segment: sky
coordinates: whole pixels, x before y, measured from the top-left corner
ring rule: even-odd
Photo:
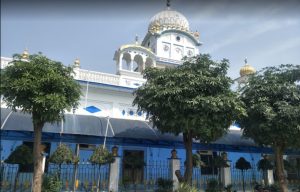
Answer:
[[[109,1],[93,0],[77,1],[66,0],[62,1],[54,0],[50,1],[42,0],[1,0],[1,56],[10,57],[15,53],[22,53],[26,47],[30,53],[41,52],[51,59],[60,61],[66,65],[72,64],[77,57],[81,62],[81,68],[91,70],[114,74],[116,70],[116,64],[113,60],[114,53],[121,45],[134,43],[136,34],[142,40],[146,34],[151,17],[166,8],[166,0],[113,0]],[[171,8],[185,15],[189,22],[191,30],[200,32],[200,40],[203,44],[200,48],[200,53],[209,53],[216,62],[226,57],[230,61],[229,76],[236,79],[239,75],[239,70],[244,64],[244,60],[247,56],[248,63],[258,70],[264,67],[290,63],[300,65],[300,0],[262,0],[258,1],[250,0],[171,0]]]

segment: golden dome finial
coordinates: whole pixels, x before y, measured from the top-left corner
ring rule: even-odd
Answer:
[[[240,69],[240,76],[242,77],[247,75],[254,74],[256,72],[255,68],[248,64],[247,62],[247,58],[245,58],[244,63],[245,61],[245,65]]]
[[[22,59],[28,59],[29,57],[29,53],[27,48],[26,47],[22,54]]]
[[[80,67],[80,62],[79,58],[76,58],[74,62],[74,66],[76,67]]]

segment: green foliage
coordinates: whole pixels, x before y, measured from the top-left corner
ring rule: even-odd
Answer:
[[[280,186],[282,191],[287,190],[287,184],[284,178],[283,168],[283,154],[285,149],[290,148],[300,148],[300,142],[300,87],[299,83],[300,79],[300,65],[287,65],[281,65],[277,67],[267,67],[255,75],[250,78],[248,84],[243,88],[241,98],[247,108],[247,116],[240,119],[239,123],[243,130],[243,134],[247,137],[252,138],[257,144],[274,147],[276,162],[280,168],[280,169],[276,171],[277,176],[280,181]]]
[[[163,132],[170,132],[175,134],[184,133],[192,133],[193,138],[201,139],[204,142],[209,142],[214,140],[223,135],[235,119],[243,114],[244,110],[242,104],[235,93],[230,90],[232,80],[226,75],[229,64],[228,60],[224,59],[219,63],[211,60],[209,55],[201,55],[195,57],[189,58],[184,61],[183,65],[173,68],[160,69],[154,68],[149,68],[144,71],[144,77],[148,80],[145,84],[137,89],[135,93],[134,105],[138,105],[138,110],[148,112],[149,117],[157,128]]]
[[[217,156],[213,156],[212,163],[211,167],[212,166],[218,168],[226,167],[230,167],[229,166],[226,160],[223,159],[222,156],[218,155]]]
[[[231,184],[228,185],[224,187],[224,188],[226,192],[231,192],[232,190],[233,185]]]
[[[192,159],[193,157],[193,167],[196,167],[201,168],[202,166],[206,166],[204,162],[200,160],[202,159],[201,158],[200,154],[196,153],[195,155],[194,153]]]
[[[64,66],[62,63],[48,59],[48,58],[40,54],[30,55],[28,61],[21,59],[20,55],[16,55],[10,65],[1,70],[1,93],[8,107],[14,109],[12,110],[20,109],[24,112],[32,113],[33,124],[49,122],[51,123],[60,121],[65,109],[71,110],[70,109],[77,106],[80,95],[80,88],[79,84],[75,82],[72,76],[73,72],[72,68]]]
[[[251,169],[251,165],[245,158],[241,157],[237,160],[237,161],[235,165],[236,168],[242,170],[242,171],[246,170]]]
[[[42,192],[60,192],[62,187],[62,182],[57,174],[53,174],[55,175],[50,175],[44,176],[43,182],[42,185]]]
[[[28,165],[33,163],[33,153],[31,149],[26,145],[22,144],[17,147],[16,148],[9,156],[5,161],[5,163],[14,164],[24,165]]]
[[[266,188],[264,188],[270,192],[280,192],[280,188],[278,184],[274,183],[276,184],[266,186]]]
[[[197,188],[192,187],[189,185],[185,183],[180,183],[180,184],[177,190],[175,191],[178,192],[198,192]]]
[[[173,181],[170,179],[159,178],[158,177],[157,182],[158,190],[157,188],[156,192],[171,192],[173,191],[172,187],[173,189]]]
[[[243,89],[241,97],[247,108],[247,117],[243,118],[239,122],[244,131],[244,135],[251,138],[259,144],[264,145],[278,146],[283,149],[290,147],[300,147],[300,141],[300,86],[296,82],[300,80],[300,65],[281,65],[278,67],[269,67],[265,68],[259,73],[251,77],[247,85]]]
[[[210,142],[215,140],[225,134],[233,121],[243,115],[245,111],[241,102],[236,93],[232,92],[230,88],[232,81],[226,74],[229,66],[228,60],[224,59],[220,62],[212,61],[209,55],[201,55],[189,58],[185,58],[184,63],[176,68],[167,68],[163,69],[153,68],[147,68],[144,72],[144,76],[148,81],[135,91],[135,97],[133,104],[138,106],[138,111],[142,111],[147,112],[147,116],[162,133],[168,132],[177,135],[182,133],[184,145],[186,150],[187,164],[184,178],[187,182],[191,182],[192,176],[192,146],[193,138],[205,142]]]
[[[209,192],[217,192],[222,190],[219,190],[219,185],[217,180],[215,179],[210,179],[207,184],[207,189],[204,191]]]
[[[264,158],[264,159],[259,160],[257,164],[258,171],[259,170],[265,171],[268,170],[272,170],[274,166],[273,165],[270,160]]]
[[[70,147],[65,144],[61,143],[57,148],[52,154],[49,159],[49,162],[57,164],[68,163],[72,163],[74,161],[73,156],[72,149],[71,151]]]
[[[99,145],[94,151],[89,160],[92,164],[105,165],[103,164],[113,163],[115,160],[114,156],[106,149],[108,148],[104,148],[103,145]]]

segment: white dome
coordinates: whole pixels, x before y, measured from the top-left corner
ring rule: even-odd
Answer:
[[[158,13],[151,18],[150,23],[148,29],[150,31],[155,31],[167,29],[176,29],[185,31],[189,31],[189,25],[188,21],[185,16],[174,10],[168,9]]]

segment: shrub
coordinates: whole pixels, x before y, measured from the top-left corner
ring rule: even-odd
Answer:
[[[206,192],[216,192],[220,190],[218,188],[219,184],[218,186],[218,181],[215,179],[210,179],[208,182]]]
[[[172,192],[173,185],[173,181],[170,179],[158,178],[157,180],[158,190],[157,188],[156,192]]]
[[[42,185],[42,192],[60,192],[60,191],[62,187],[62,183],[58,175],[59,174],[53,174],[55,175],[50,175],[44,176],[44,177]]]
[[[181,183],[179,186],[179,188],[175,191],[178,192],[198,192],[198,190],[196,188],[192,187],[189,185],[185,183]]]

